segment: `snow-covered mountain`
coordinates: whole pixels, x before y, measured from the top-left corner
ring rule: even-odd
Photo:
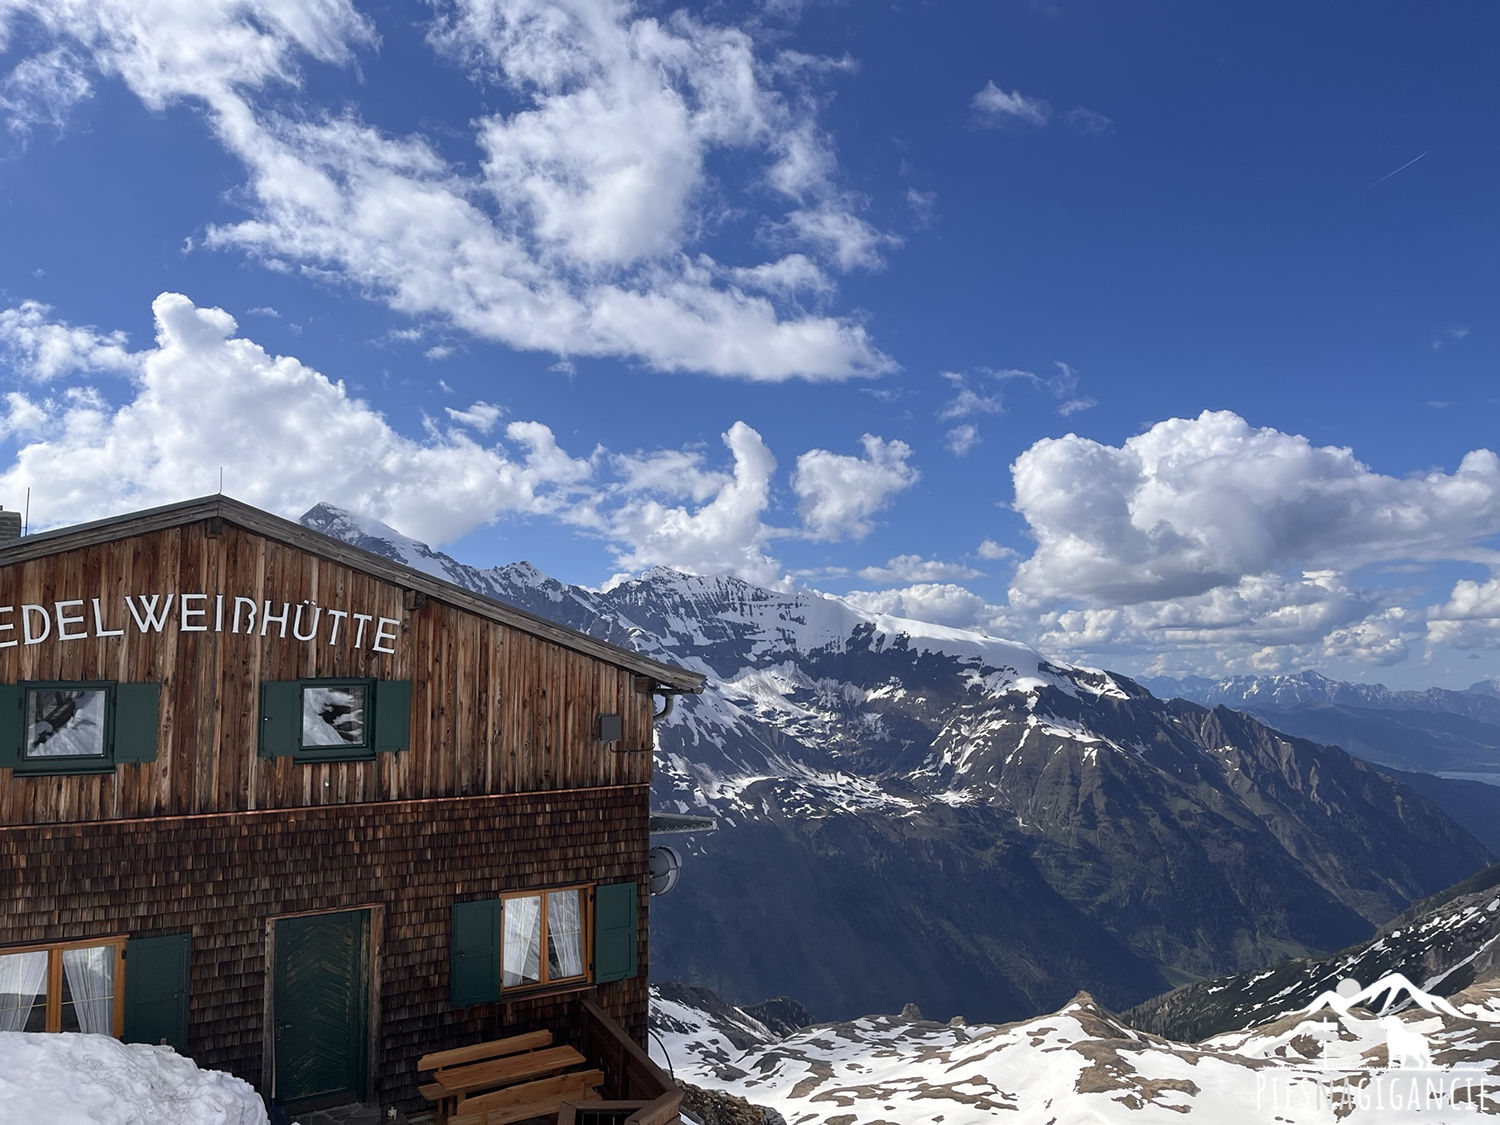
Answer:
[[[691,838],[682,886],[652,904],[653,975],[694,981],[737,1001],[790,993],[825,1019],[919,1003],[926,1011],[1006,1020],[1057,1008],[1080,988],[1119,1008],[1185,980],[1260,967],[1286,956],[1341,949],[1421,898],[1486,864],[1488,852],[1430,801],[1343,753],[1283,735],[1235,711],[1159,699],[1123,676],[1050,661],[1024,644],[864,611],[829,596],[764,589],[731,577],[698,577],[660,568],[602,593],[557,583],[526,563],[488,569],[470,568],[371,522],[319,505],[303,523],[500,600],[709,675],[704,695],[684,700],[658,731],[657,805],[718,815],[720,831]]]
[[[1272,1022],[1200,1043],[1184,1043],[1138,1031],[1082,992],[1054,1013],[1008,1025],[943,1024],[911,1013],[813,1025],[781,1037],[746,1014],[694,1001],[676,989],[652,990],[653,1056],[692,1086],[741,1096],[795,1125],[985,1125],[1000,1120],[1021,1125],[1175,1125],[1185,1118],[1209,1125],[1319,1125],[1467,1120],[1483,1103],[1493,1113],[1500,1099],[1500,981],[1490,981],[1444,1000],[1393,974],[1348,997],[1331,991]]]

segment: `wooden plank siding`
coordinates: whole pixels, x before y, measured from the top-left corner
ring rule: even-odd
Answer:
[[[408,611],[405,587],[225,521],[202,520],[0,566],[0,605],[15,605],[16,639],[21,635],[20,606],[82,597],[90,635],[86,639],[45,641],[0,649],[0,684],[34,680],[109,680],[162,683],[161,734],[155,763],[120,765],[110,774],[28,777],[0,769],[0,826],[184,815],[648,783],[651,771],[651,696],[637,691],[631,670],[433,598]],[[260,683],[308,677],[341,677],[412,681],[411,750],[365,762],[302,763],[257,757]],[[371,651],[369,622],[364,647],[326,643],[326,624],[312,641],[293,640],[297,605],[380,615],[400,621],[393,655]],[[284,640],[275,625],[263,637],[259,612],[254,632],[230,632],[235,595],[292,607]],[[173,593],[172,612],[160,633],[139,631],[127,616],[124,598]],[[176,594],[207,593],[208,632],[182,631]],[[595,743],[593,727],[598,713],[624,714],[625,753]],[[98,595],[108,625],[127,628],[122,637],[93,636],[91,599]],[[225,630],[212,630],[216,593],[225,595]]]

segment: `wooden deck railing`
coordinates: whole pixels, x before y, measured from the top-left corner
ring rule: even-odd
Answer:
[[[604,1072],[603,1092],[608,1102],[578,1107],[579,1121],[607,1119],[597,1114],[617,1114],[611,1119],[626,1125],[681,1125],[679,1110],[682,1094],[664,1071],[592,1000],[582,998],[582,1052],[592,1065]]]

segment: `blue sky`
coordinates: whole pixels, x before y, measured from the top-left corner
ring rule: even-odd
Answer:
[[[445,0],[429,5],[318,0],[14,0],[0,7],[0,379],[0,503],[17,507],[31,487],[33,526],[56,525],[217,489],[293,516],[321,498],[355,508],[479,564],[527,558],[558,578],[594,585],[657,563],[837,592],[869,607],[1015,636],[1059,655],[1141,673],[1320,670],[1347,678],[1458,686],[1500,673],[1500,462],[1495,457],[1497,82],[1488,55],[1500,17],[1490,6],[1105,3],[604,5],[522,0]]]

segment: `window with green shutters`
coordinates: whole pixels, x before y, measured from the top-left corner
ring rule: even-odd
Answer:
[[[0,768],[11,768],[19,775],[44,775],[112,772],[118,764],[150,762],[156,760],[160,729],[160,685],[91,681],[31,681],[0,686]]]
[[[616,981],[636,975],[637,883],[553,888],[511,893],[501,897],[453,904],[449,993],[454,1007],[497,1001],[503,996],[571,987],[580,983]]]
[[[266,682],[261,685],[260,757],[290,757],[299,762],[371,760],[381,753],[398,753],[410,748],[410,681],[380,681],[368,679],[303,679],[294,681]]]

